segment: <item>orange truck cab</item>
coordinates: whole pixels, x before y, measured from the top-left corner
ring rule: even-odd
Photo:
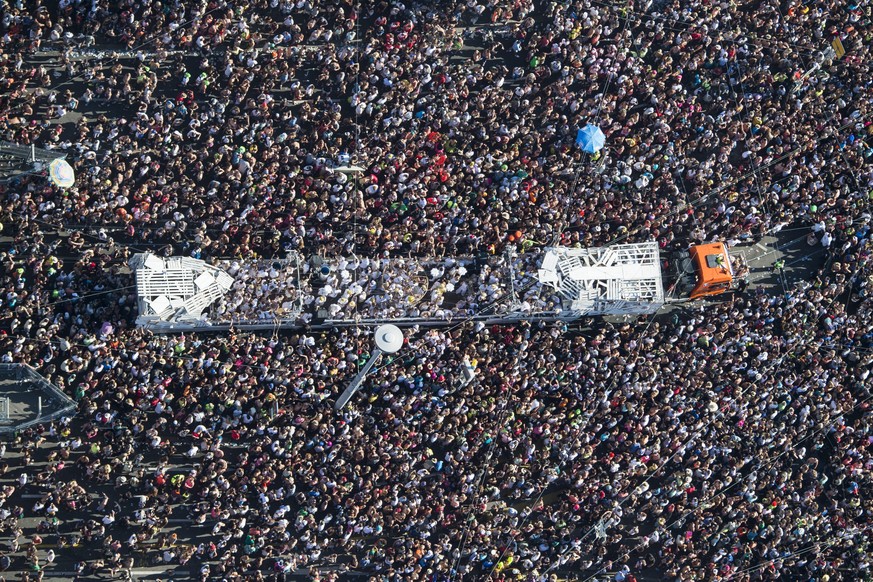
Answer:
[[[719,242],[692,246],[688,251],[697,275],[697,281],[690,293],[691,299],[720,294],[731,289],[734,281],[734,273],[728,249],[724,243]]]
[[[735,280],[735,275],[731,257],[726,245],[722,241],[691,246],[674,257],[673,265],[675,269],[675,282],[670,291],[675,291],[678,297],[692,300],[721,294],[733,288]]]

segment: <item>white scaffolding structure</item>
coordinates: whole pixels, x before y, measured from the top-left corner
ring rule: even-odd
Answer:
[[[562,299],[562,308],[566,316],[575,317],[594,315],[640,315],[654,313],[663,306],[665,300],[658,243],[653,241],[644,243],[594,248],[572,248],[556,247],[546,249],[538,274],[539,282],[556,290]]]
[[[149,253],[140,253],[131,258],[129,264],[135,275],[139,308],[138,325],[149,327],[172,326],[178,324],[195,327],[207,325],[203,313],[209,306],[231,288],[234,279],[224,271],[201,260],[185,257],[169,257],[165,258]]]
[[[162,257],[149,253],[139,253],[130,258],[129,265],[135,274],[139,313],[136,324],[158,332],[177,332],[207,328],[216,331],[237,327],[241,329],[264,329],[295,325],[301,315],[303,300],[300,277],[301,267],[299,256],[292,252],[286,259],[241,261],[233,260],[220,260],[212,264],[202,260],[185,257]]]

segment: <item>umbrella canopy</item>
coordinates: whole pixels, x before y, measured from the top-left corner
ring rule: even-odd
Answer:
[[[576,144],[584,151],[588,153],[593,154],[601,150],[605,143],[605,136],[601,130],[597,125],[589,124],[585,128],[578,130],[576,138]]]
[[[50,163],[48,171],[50,180],[57,186],[61,188],[70,188],[75,183],[74,170],[64,159],[55,159]]]

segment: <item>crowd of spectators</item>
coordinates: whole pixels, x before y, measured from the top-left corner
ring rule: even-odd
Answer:
[[[297,320],[300,309],[301,297],[308,294],[309,285],[305,284],[308,265],[300,265],[295,258],[286,258],[278,260],[248,261],[230,260],[216,261],[216,266],[235,279],[230,291],[218,299],[217,304],[210,309],[209,316],[211,321],[257,321],[271,319],[284,319]]]
[[[812,2],[439,0],[429,2],[278,0],[141,1],[3,0],[0,21],[0,139],[64,152],[76,171],[76,186],[63,192],[33,174],[1,183],[0,360],[29,364],[79,403],[75,417],[46,422],[16,434],[0,450],[0,568],[36,580],[55,570],[121,575],[137,564],[163,566],[201,580],[350,579],[357,574],[387,581],[614,579],[619,580],[855,580],[869,578],[873,488],[871,199],[873,195],[871,10],[862,3]],[[590,321],[582,331],[559,324],[475,325],[462,318],[438,329],[408,329],[404,349],[376,366],[365,386],[340,413],[332,405],[371,351],[371,335],[365,328],[158,336],[134,327],[136,303],[126,260],[140,250],[230,260],[285,257],[287,252],[369,261],[501,255],[509,245],[599,245],[656,239],[665,250],[715,238],[740,245],[782,228],[809,234],[810,248],[827,247],[827,259],[809,278],[777,289],[752,285],[724,302],[624,324]],[[428,270],[421,276],[387,269],[386,284],[409,278],[434,317],[443,299]],[[577,128],[596,122],[607,136],[607,148],[591,157],[572,145]],[[243,281],[230,305],[259,312]],[[367,307],[369,280],[339,310]],[[841,59],[822,54],[836,38],[847,51]],[[451,300],[487,303],[487,288]]]
[[[505,314],[511,310],[510,300],[512,271],[506,257],[495,257],[477,262],[468,258],[435,260],[424,260],[403,258],[350,261],[342,259],[337,264],[324,264],[319,278],[322,282],[316,296],[310,297],[311,308],[327,310],[326,319],[335,320],[408,319],[450,320],[484,314]]]

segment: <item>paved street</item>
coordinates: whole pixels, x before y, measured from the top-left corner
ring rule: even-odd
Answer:
[[[828,256],[827,250],[819,243],[808,245],[807,236],[811,231],[810,226],[796,225],[784,229],[777,233],[765,236],[760,242],[736,246],[732,251],[735,255],[743,257],[749,267],[748,283],[751,290],[761,286],[770,291],[790,291],[798,281],[814,279],[815,273],[823,266]],[[779,273],[773,266],[780,260],[784,261],[783,273]]]

